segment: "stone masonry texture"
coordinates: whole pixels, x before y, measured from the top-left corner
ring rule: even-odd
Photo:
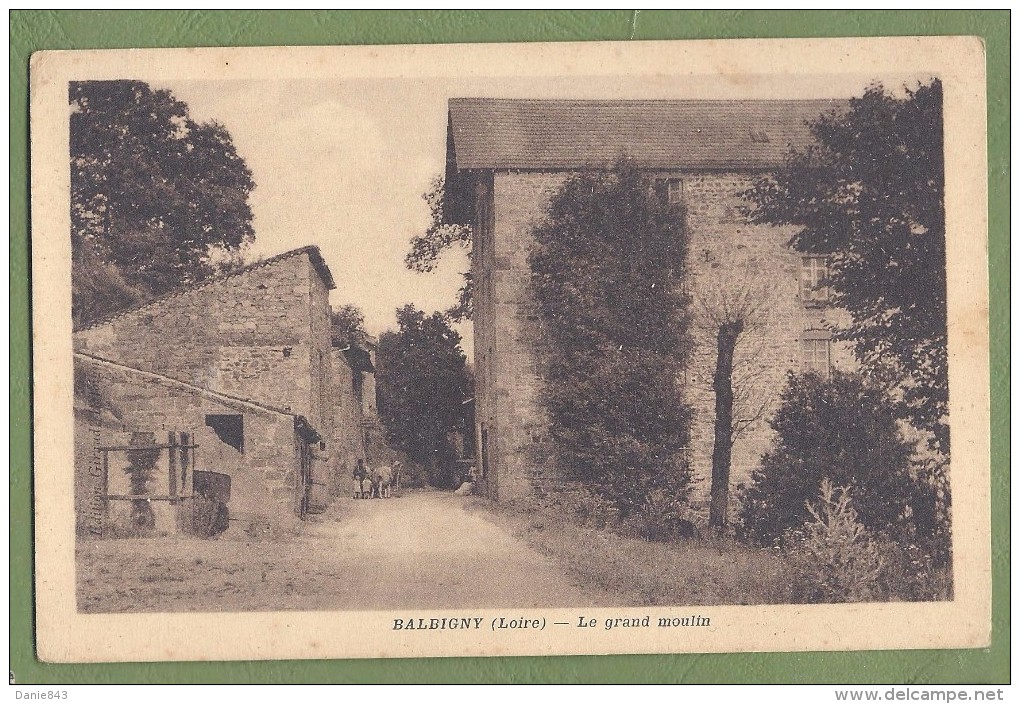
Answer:
[[[88,408],[76,398],[76,405],[92,412],[87,414],[76,409],[76,451],[88,452],[87,444],[94,430],[106,438],[116,438],[134,431],[152,432],[165,439],[167,432],[187,432],[198,447],[194,452],[194,469],[222,473],[231,476],[231,499],[229,503],[232,525],[243,529],[253,523],[282,526],[294,520],[294,504],[299,474],[298,438],[295,433],[294,416],[222,397],[155,375],[122,366],[84,358],[79,354],[75,360],[90,386],[101,389],[101,408]],[[208,414],[241,415],[243,424],[243,453],[224,443],[204,421]],[[88,494],[90,459],[76,460],[76,503],[81,503],[81,497]],[[111,485],[119,478],[117,461],[124,457],[115,453],[111,457]]]
[[[333,394],[336,406],[331,456],[334,460],[329,489],[334,496],[348,493],[352,485],[351,479],[358,460],[367,461],[366,445],[363,429],[363,419],[362,408],[354,394],[354,375],[364,374],[351,369],[341,350],[335,348],[332,352],[333,379],[336,387]]]
[[[323,440],[310,446],[313,509],[321,509],[328,500],[325,489],[334,483],[343,453],[356,444],[363,433],[347,422],[342,430],[355,434],[354,439],[338,436],[335,415],[341,397],[352,393],[350,385],[334,381],[334,355],[330,340],[329,290],[334,283],[306,248],[247,267],[235,274],[192,287],[74,333],[76,351],[177,380],[215,392],[252,401],[287,414],[280,428],[245,430],[246,439],[261,436],[274,445],[272,461],[267,454],[250,454],[246,445],[244,461],[260,472],[275,499],[296,511],[301,490],[296,469],[293,416],[303,416]],[[150,390],[125,395],[126,409],[133,401],[138,407],[131,412],[141,431],[163,424],[158,402],[150,401]]]
[[[753,184],[752,172],[705,171],[654,174],[682,180],[689,232],[688,267],[685,278],[691,300],[695,348],[681,387],[695,413],[689,455],[696,480],[692,498],[697,506],[708,498],[714,423],[714,394],[712,387],[716,353],[716,317],[742,301],[755,301],[737,348],[734,371],[735,417],[745,425],[734,443],[731,485],[744,483],[773,439],[768,423],[789,372],[801,369],[801,341],[807,336],[825,337],[826,319],[835,315],[831,310],[806,304],[800,297],[800,255],[787,246],[794,230],[748,223],[743,193]],[[475,324],[476,405],[478,416],[478,446],[488,450],[486,480],[490,495],[500,500],[510,499],[563,482],[556,472],[541,400],[542,379],[541,362],[547,339],[530,293],[528,256],[533,242],[533,232],[568,173],[496,171],[489,182],[479,179],[476,193],[474,267],[476,273]],[[832,361],[837,368],[852,365],[852,355],[833,344]]]
[[[328,309],[316,311],[325,301],[317,301],[316,272],[306,256],[294,256],[213,283],[189,289],[75,334],[76,350],[179,379],[209,389],[281,406],[306,417],[315,428],[321,424],[319,396],[321,381],[316,374],[319,354],[329,357],[328,331],[319,330],[323,316],[328,319]]]

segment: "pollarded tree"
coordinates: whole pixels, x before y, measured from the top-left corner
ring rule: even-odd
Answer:
[[[449,326],[445,315],[437,313],[427,316],[412,305],[407,305],[397,311],[399,331],[388,331],[380,335],[376,376],[379,415],[384,424],[391,447],[402,451],[414,462],[425,467],[427,479],[434,486],[451,487],[459,477],[454,462],[457,458],[450,436],[454,434],[466,435],[472,432],[467,401],[473,396],[472,385],[458,333]]]
[[[714,429],[709,518],[709,526],[721,528],[727,525],[733,445],[742,432],[762,419],[771,408],[772,396],[763,390],[759,380],[768,372],[767,364],[761,361],[761,352],[769,332],[769,323],[774,294],[770,289],[770,284],[761,282],[754,262],[750,260],[739,274],[730,276],[733,284],[725,287],[708,287],[697,294],[694,304],[699,325],[705,337],[714,339],[714,370],[711,387],[715,400]]]
[[[934,447],[948,454],[948,385],[942,85],[935,79],[898,97],[877,84],[868,88],[862,97],[850,101],[849,109],[820,117],[812,126],[814,145],[790,155],[784,169],[759,181],[749,195],[756,208],[752,217],[759,222],[796,225],[802,228],[792,244],[803,253],[828,255],[828,285],[833,304],[848,311],[851,321],[836,336],[853,343],[857,357],[870,374],[902,390],[901,415],[917,427],[932,433]]]
[[[683,402],[678,383],[690,350],[688,299],[681,288],[687,237],[682,209],[671,204],[652,179],[624,163],[615,170],[577,174],[567,179],[552,199],[546,221],[534,231],[536,244],[530,259],[533,292],[551,344],[545,364],[544,403],[550,418],[550,432],[562,467],[616,503],[623,516],[639,511],[652,488],[663,488],[679,498],[686,495],[690,474],[681,456],[689,441],[690,410]]]
[[[161,294],[216,273],[221,262],[254,239],[248,195],[255,186],[249,168],[238,154],[225,127],[217,122],[199,123],[190,118],[188,107],[167,90],[156,90],[138,80],[72,82],[69,89],[70,119],[71,227],[76,322],[86,323],[120,306],[129,299]]]

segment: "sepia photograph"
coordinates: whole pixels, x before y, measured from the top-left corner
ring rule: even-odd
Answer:
[[[640,42],[626,50],[606,44],[44,53],[33,58],[33,247],[35,266],[36,433],[56,432],[36,464],[41,647],[56,661],[719,651],[981,646],[989,634],[987,312],[981,43],[959,38],[857,41]]]

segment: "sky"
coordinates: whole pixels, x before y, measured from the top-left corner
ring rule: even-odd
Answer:
[[[152,82],[155,87],[168,88],[189,106],[192,117],[199,121],[217,120],[227,128],[239,153],[252,171],[256,187],[250,196],[256,237],[251,256],[269,256],[310,244],[318,244],[338,286],[331,296],[333,306],[351,303],[363,310],[368,331],[375,335],[395,326],[395,309],[409,302],[428,312],[452,307],[468,261],[464,251],[449,252],[436,272],[412,273],[403,265],[411,237],[426,230],[430,214],[422,195],[444,167],[448,99],[452,97],[605,98],[840,98],[860,95],[875,77],[843,75],[801,77],[761,75],[719,77],[623,77],[499,79],[397,78],[367,80],[221,80]],[[458,325],[469,360],[473,350],[470,322]],[[878,77],[885,85],[892,86],[927,78]]]

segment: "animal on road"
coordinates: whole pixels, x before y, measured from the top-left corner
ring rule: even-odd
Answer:
[[[373,487],[373,491],[376,498],[390,498],[392,494],[393,469],[386,464],[375,469],[372,473]]]

